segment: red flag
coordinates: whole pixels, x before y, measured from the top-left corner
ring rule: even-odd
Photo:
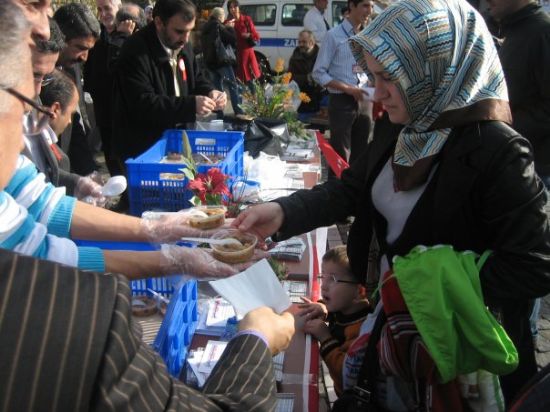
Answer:
[[[349,167],[349,165],[346,160],[343,159],[325,139],[321,133],[317,131],[316,134],[318,144],[321,151],[325,157],[327,162],[332,170],[339,179],[343,171]]]

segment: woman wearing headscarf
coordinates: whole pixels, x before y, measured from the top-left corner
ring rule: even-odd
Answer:
[[[513,373],[499,377],[507,403],[536,371],[533,343],[530,334],[528,319],[532,299],[550,292],[550,229],[544,207],[547,197],[543,184],[534,171],[532,151],[529,142],[508,126],[511,120],[504,77],[491,36],[481,16],[467,2],[459,0],[417,0],[396,3],[389,7],[362,32],[349,41],[358,63],[372,76],[376,88],[375,99],[383,104],[389,117],[377,122],[372,143],[358,161],[343,173],[341,178],[250,209],[239,216],[233,224],[243,230],[253,230],[261,237],[274,234],[278,240],[355,216],[348,238],[348,253],[353,271],[363,276],[367,287],[372,293],[379,285],[379,275],[392,268],[392,257],[406,255],[417,245],[452,245],[456,251],[492,252],[478,272],[483,300],[501,323],[517,349],[520,364]],[[406,382],[398,377],[384,388],[403,394],[396,406],[375,387],[369,402],[382,405],[383,410],[464,410],[458,388],[451,382],[446,386],[409,376]],[[374,301],[375,312],[365,324],[366,332],[374,332],[383,303]]]

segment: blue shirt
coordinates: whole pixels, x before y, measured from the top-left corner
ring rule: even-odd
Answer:
[[[328,31],[321,45],[319,53],[312,72],[312,76],[316,82],[323,86],[333,80],[338,80],[350,85],[359,85],[359,80],[357,74],[353,72],[353,67],[357,64],[349,46],[348,39],[355,34],[352,26],[348,19],[345,19],[340,25]],[[335,89],[328,88],[329,92],[334,93],[343,93]]]

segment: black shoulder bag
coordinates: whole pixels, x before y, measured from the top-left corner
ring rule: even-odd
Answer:
[[[256,39],[255,41],[252,37],[252,32],[250,24],[248,20],[248,19],[245,18],[245,25],[248,30],[248,32],[250,35],[246,40],[247,44],[251,47],[255,47],[257,44]]]
[[[222,42],[220,27],[218,26],[218,31],[215,42],[215,47],[218,63],[218,64],[222,66],[229,65],[233,66],[236,62],[236,56],[234,51],[231,45],[224,45],[223,40]]]

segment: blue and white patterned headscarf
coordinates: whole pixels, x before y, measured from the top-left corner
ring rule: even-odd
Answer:
[[[481,15],[464,0],[403,0],[388,7],[363,31],[350,39],[350,47],[358,63],[367,71],[364,52],[369,53],[378,61],[392,80],[397,82],[411,119],[399,135],[393,159],[395,165],[411,167],[419,160],[435,155],[440,152],[451,130],[449,126],[432,130],[432,126],[442,113],[464,108],[488,99],[507,102],[508,96],[502,68],[492,38]],[[479,120],[490,119],[490,115],[480,116]]]

